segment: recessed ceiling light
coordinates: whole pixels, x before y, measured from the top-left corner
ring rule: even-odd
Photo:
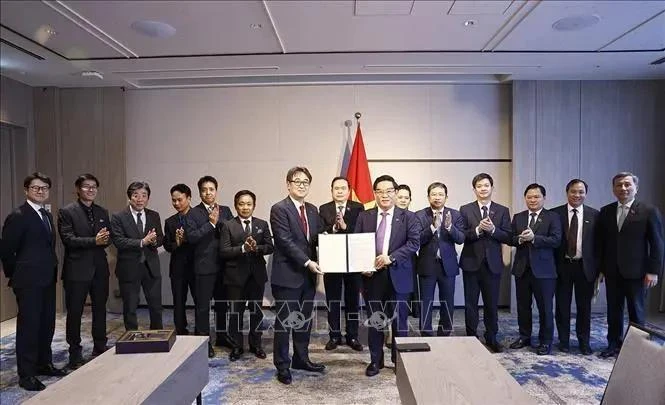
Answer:
[[[172,26],[166,23],[158,21],[146,20],[141,20],[135,22],[131,24],[131,28],[140,33],[149,37],[156,38],[168,38],[176,34],[176,29]]]
[[[45,32],[49,35],[52,36],[57,35],[57,33],[52,27],[48,26],[45,28]]]
[[[262,24],[254,23],[252,24],[250,24],[250,28],[255,29],[260,29],[262,28]]]
[[[473,20],[467,20],[464,22],[464,26],[468,27],[472,27],[476,25],[477,25],[477,21]]]
[[[571,16],[563,18],[559,20],[552,24],[552,28],[557,31],[577,31],[588,28],[596,24],[600,21],[600,17],[597,15],[578,15],[576,16]]]

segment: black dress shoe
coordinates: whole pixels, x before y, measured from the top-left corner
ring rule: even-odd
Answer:
[[[288,385],[292,383],[292,377],[289,369],[282,369],[277,371],[277,380],[283,384]]]
[[[211,358],[215,357],[215,352],[213,347],[211,343],[209,343],[208,346],[208,357]]]
[[[536,350],[537,355],[547,355],[551,354],[552,345],[550,344],[540,344],[537,349],[537,352]]]
[[[370,363],[367,367],[365,372],[366,376],[371,377],[376,375],[379,374],[380,370],[381,367],[380,367],[379,363]]]
[[[586,344],[582,344],[581,346],[580,344],[580,351],[582,355],[589,355],[593,354],[593,350],[591,349],[590,345]]]
[[[511,343],[509,347],[512,349],[520,349],[531,345],[530,339],[528,339],[518,338],[518,339]]]
[[[232,349],[237,346],[232,338],[226,333],[218,333],[216,336],[215,342],[215,346],[220,347],[226,347],[230,349]]]
[[[45,365],[41,366],[38,366],[36,370],[38,375],[61,377],[68,375],[67,374],[66,370],[56,368],[52,363],[50,364]]]
[[[570,351],[570,347],[568,343],[559,343],[558,347],[561,352],[565,353],[569,353]]]
[[[177,331],[176,332],[177,335],[185,336],[189,335],[189,332],[186,328],[185,330]]]
[[[602,358],[607,358],[619,356],[618,355],[621,349],[612,347],[608,347],[608,348],[602,351],[599,356]]]
[[[339,346],[337,345],[341,345],[341,339],[337,339],[331,338],[327,343],[325,346],[325,350],[329,350],[328,351],[336,349]]]
[[[243,349],[239,347],[234,347],[229,355],[229,360],[233,362],[234,361],[236,361],[241,358],[241,357],[244,352],[244,350]]]
[[[352,339],[348,339],[346,340],[346,344],[354,350],[357,351],[363,351],[363,347],[362,345],[357,339],[353,338]]]
[[[67,369],[72,370],[76,370],[85,364],[85,361],[80,357],[76,357],[78,358],[74,358],[70,359],[66,367]]]
[[[257,358],[261,359],[265,359],[267,356],[264,350],[260,347],[250,347],[249,352],[254,354]]]
[[[28,391],[40,391],[45,389],[46,388],[44,384],[39,381],[36,377],[32,376],[33,377],[24,377],[19,379],[19,386],[23,388]]]
[[[296,369],[314,372],[323,372],[325,369],[325,365],[318,363],[311,362],[310,360],[307,360],[301,363],[292,363],[291,368]]]
[[[486,345],[490,350],[491,352],[496,353],[502,353],[504,350],[501,344],[497,342],[491,342],[486,344]]]
[[[111,349],[111,346],[106,345],[102,347],[97,347],[93,348],[92,355],[92,357],[96,357]]]

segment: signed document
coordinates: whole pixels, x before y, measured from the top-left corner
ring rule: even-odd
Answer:
[[[323,234],[319,235],[319,263],[321,270],[325,273],[337,273],[360,272],[375,271],[374,267],[375,253],[375,233],[359,233],[357,234]]]

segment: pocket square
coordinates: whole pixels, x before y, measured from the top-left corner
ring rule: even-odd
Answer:
[[[263,233],[263,230],[260,228],[256,228],[256,233],[259,234]]]
[[[590,221],[589,220],[585,220],[584,223],[590,223]]]

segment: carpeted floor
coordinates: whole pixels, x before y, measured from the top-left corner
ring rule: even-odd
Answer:
[[[229,362],[227,348],[217,348],[217,356],[210,360],[209,382],[202,394],[205,404],[318,404],[387,404],[400,403],[391,362],[377,377],[369,378],[363,374],[369,360],[368,349],[357,353],[345,346],[331,352],[323,350],[328,338],[325,312],[319,310],[310,348],[311,359],[326,364],[326,373],[322,375],[297,370],[293,371],[294,384],[286,387],[276,381],[272,358],[272,335],[264,333],[264,346],[268,354],[268,359],[260,360],[247,353],[243,359],[233,363]],[[542,404],[598,404],[615,360],[579,355],[574,335],[571,339],[572,352],[568,355],[555,350],[551,356],[537,356],[533,350],[507,350],[503,353],[495,355],[499,361],[527,392]],[[19,403],[33,394],[18,388],[14,347],[14,334],[0,339],[0,404],[6,405]],[[57,318],[56,332],[53,343],[54,363],[62,367],[67,361],[67,345],[65,341],[65,317]],[[501,340],[505,347],[518,335],[515,316],[503,311],[500,317]],[[591,344],[596,352],[605,346],[606,321],[602,314],[593,315]],[[124,332],[121,315],[109,314],[108,322],[110,345]],[[83,337],[84,355],[90,354],[92,344],[90,336],[90,314],[86,311],[83,324]],[[464,335],[464,315],[462,310],[456,310],[454,319],[455,335]],[[139,309],[139,319],[142,326],[147,325],[147,310]],[[172,311],[164,310],[165,327],[172,325]],[[267,324],[274,320],[273,312],[265,311]],[[366,330],[362,327],[360,339],[366,347]],[[47,386],[58,380],[54,377],[42,379]],[[534,316],[534,334],[537,335],[537,318]],[[386,360],[391,358],[386,348]],[[418,321],[410,317],[414,325]]]

